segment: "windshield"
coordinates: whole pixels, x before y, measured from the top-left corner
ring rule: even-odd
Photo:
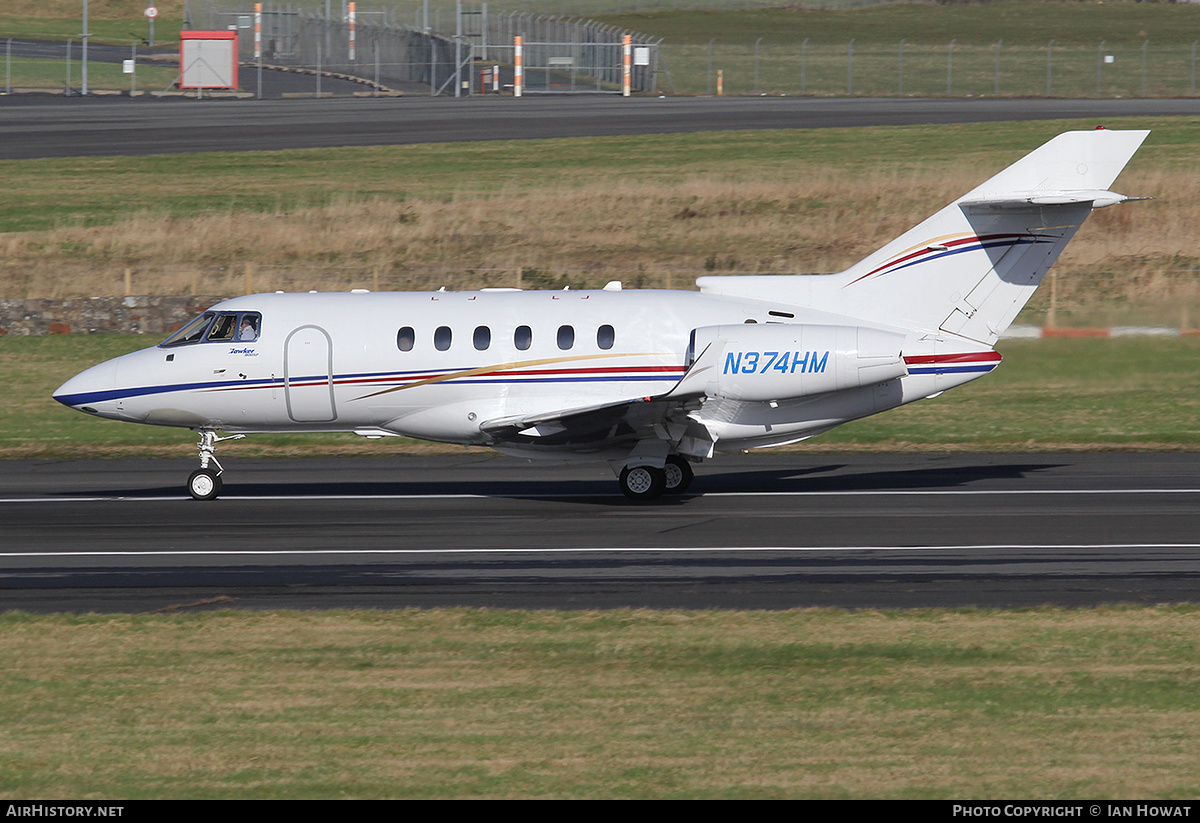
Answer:
[[[162,347],[172,347],[201,342],[246,342],[258,340],[261,328],[261,314],[257,312],[215,312],[209,311],[194,319],[159,344]]]
[[[160,347],[167,347],[183,345],[200,341],[216,313],[212,312],[207,312],[189,322],[160,343]]]

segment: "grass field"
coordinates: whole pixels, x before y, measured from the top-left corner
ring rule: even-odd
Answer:
[[[487,285],[538,287],[597,286],[616,278],[631,286],[685,288],[706,272],[832,272],[851,264],[1061,130],[1094,127],[1094,121],[1055,122],[774,131],[188,155],[11,161],[0,164],[9,192],[0,210],[0,297],[56,297],[123,294],[124,269],[131,268],[135,294],[234,294],[243,289],[246,263],[256,265],[256,290],[372,288],[375,270],[383,289],[472,288]],[[1194,158],[1200,118],[1111,120],[1109,127],[1150,127],[1154,133],[1116,185],[1120,190],[1157,199],[1101,211],[1090,220],[1056,266],[1059,322],[1068,325],[1167,323],[1186,327],[1200,317],[1200,288],[1195,275],[1200,254],[1200,173]],[[1040,321],[1048,308],[1049,290],[1042,288],[1031,307]]]
[[[60,91],[68,84],[65,62],[60,60],[25,58],[14,58],[7,64],[0,58],[0,71],[4,71],[8,86],[14,89],[42,89]],[[113,90],[127,92],[131,90],[131,78],[119,64],[88,61],[88,91]],[[178,68],[139,62],[134,80],[135,88],[140,91],[160,90],[172,87],[178,76]],[[73,52],[69,84],[72,89],[78,90],[82,85],[78,43]]]
[[[1189,799],[1200,793],[1200,671],[1197,667],[1200,609],[1189,606],[1077,610],[850,612],[522,612],[462,610],[101,616],[0,615],[0,798],[107,798],[756,798]]]
[[[7,799],[447,797],[461,798],[823,798],[1190,799],[1200,794],[1199,609],[1163,606],[1076,610],[849,612],[575,612],[427,611],[48,616],[0,613],[0,797]],[[0,209],[2,283],[15,296],[117,289],[123,268],[201,291],[238,284],[244,261],[280,264],[272,276],[313,277],[344,267],[386,266],[391,285],[453,274],[462,285],[527,270],[530,278],[598,279],[673,276],[679,286],[703,272],[831,268],[863,250],[847,243],[847,224],[872,243],[915,221],[1067,124],[1010,124],[981,127],[741,134],[453,146],[0,164],[9,194]],[[1174,339],[1008,341],[999,346],[1007,361],[994,375],[940,397],[830,432],[808,449],[1195,449],[1200,442],[1197,337]],[[1096,302],[1127,317],[1137,296],[1172,323],[1195,283],[1161,282],[1196,265],[1197,120],[1155,122],[1151,141],[1123,179],[1132,194],[1156,194],[1160,200],[1101,213],[1060,271],[1061,291],[1080,317]],[[57,383],[89,364],[155,342],[139,337],[0,338],[7,401],[0,413],[0,456],[191,454],[192,433],[93,420],[48,399]],[[318,436],[262,437],[229,446],[221,456],[411,449],[410,444]],[[694,47],[723,34],[742,47],[770,33],[738,28],[726,18],[695,32]],[[536,233],[536,214],[602,214],[597,234],[565,218]],[[49,10],[33,0],[10,0],[4,11],[28,20]],[[36,24],[70,37],[79,25],[64,14]],[[128,42],[131,23],[117,21],[112,42]],[[120,3],[91,0],[95,20]]]
[[[661,76],[658,89],[684,94],[713,94],[716,70],[723,71],[726,94],[785,93],[789,94],[924,95],[1176,96],[1197,94],[1195,36],[1200,8],[1186,3],[1004,1],[988,3],[892,3],[862,8],[820,10],[798,6],[775,8],[737,8],[748,3],[704,3],[704,8],[677,8],[629,14],[629,2],[596,0],[580,8],[560,0],[541,4],[518,3],[504,8],[552,15],[581,16],[664,39],[661,53],[668,73]],[[0,14],[0,35],[62,40],[79,35],[78,7],[69,0],[53,0],[47,5],[14,0]],[[94,3],[91,19],[96,42],[125,43],[146,37],[145,19],[126,2]],[[183,3],[162,2],[155,35],[159,43],[173,42],[183,21]],[[364,12],[383,8],[394,9],[396,20],[415,20],[411,3],[396,0],[359,5]],[[441,4],[441,13],[430,16],[446,32],[453,32],[453,4]],[[294,7],[323,14],[325,4],[312,0]]]
[[[802,449],[898,450],[969,449],[1012,451],[1121,449],[1192,450],[1200,448],[1200,336],[1173,339],[1151,338],[1011,340],[998,345],[1006,360],[995,373],[939,397],[849,424],[795,448]],[[0,336],[0,371],[7,379],[6,403],[0,409],[0,457],[95,455],[188,455],[195,437],[189,430],[135,425],[91,418],[55,403],[49,394],[68,377],[97,362],[157,342],[133,335],[76,335],[16,338]],[[461,448],[417,444],[397,438],[366,442],[352,435],[256,435],[224,449],[223,456],[401,452]]]

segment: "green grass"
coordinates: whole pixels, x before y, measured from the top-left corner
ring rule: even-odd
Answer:
[[[70,12],[55,14],[22,15],[0,12],[0,48],[6,38],[64,42],[73,38],[78,49],[82,22],[81,16],[82,2],[74,2],[68,5]],[[136,41],[144,44],[149,36],[146,18],[140,13],[145,7],[144,4],[123,18],[111,19],[89,15],[89,42],[97,44],[129,45]],[[182,17],[166,18],[161,15],[155,21],[155,47],[177,44],[183,23]],[[131,9],[137,6],[133,3],[126,3]]]
[[[795,448],[886,450],[912,447],[999,450],[1198,449],[1200,440],[1200,337],[1152,338],[1011,340],[998,346],[1006,361],[993,373],[939,397],[849,424]],[[137,335],[77,335],[15,338],[0,336],[0,373],[7,375],[7,397],[0,414],[0,456],[189,454],[194,435],[188,430],[135,425],[92,418],[54,403],[49,394],[67,378],[95,363],[157,342]],[[256,435],[227,449],[229,455],[287,455],[295,453],[378,453],[413,449],[415,441],[392,439],[369,443],[348,435]]]
[[[1200,448],[1200,337],[1179,338],[1047,339],[1032,341],[1003,341],[997,346],[1005,361],[994,373],[938,397],[844,426],[813,442],[825,444],[955,446],[960,447],[1054,449],[1060,445],[1070,448]]]
[[[984,95],[1081,97],[1180,96],[1193,94],[1192,44],[1200,21],[1200,7],[1187,4],[1116,2],[995,2],[939,5],[906,2],[846,11],[791,9],[673,11],[599,16],[605,22],[664,38],[662,52],[671,77],[660,79],[659,88],[683,94],[715,93],[715,71],[724,71],[724,94],[769,93],[828,95]],[[1114,62],[1098,68],[1101,41]],[[759,39],[757,77],[754,45]],[[1047,92],[1047,63],[1052,64]],[[1144,72],[1142,49],[1147,42]]]
[[[67,83],[66,65],[63,60],[24,58],[12,58],[11,63],[11,72],[5,72],[9,87],[16,89],[28,88],[62,90]],[[123,72],[121,64],[88,61],[88,91],[109,89],[127,92],[131,89],[131,77]],[[165,89],[173,85],[179,74],[177,67],[157,65],[139,61],[136,72],[136,89],[144,91]],[[82,86],[79,50],[77,46],[72,53],[70,84],[72,88],[78,90]],[[4,71],[5,63],[0,58],[0,71]]]
[[[0,615],[0,798],[19,798],[596,798],[1193,798],[1200,789],[1200,690],[1196,689],[1200,610],[1187,606],[1079,610],[848,612],[812,610],[776,612],[524,612],[461,610],[100,616]]]
[[[639,14],[595,14],[593,19],[663,38],[670,45],[706,45],[713,37],[723,44],[752,45],[760,36],[765,43],[798,45],[806,37],[813,43],[844,44],[853,38],[861,45],[894,45],[902,38],[913,44],[944,45],[955,39],[961,44],[989,46],[998,41],[1044,45],[1051,38],[1064,45],[1094,46],[1102,40],[1121,46],[1140,46],[1147,38],[1155,45],[1191,45],[1200,21],[1200,8],[1187,4],[1124,2],[1038,2],[1006,0],[1002,2],[937,4],[897,3],[844,11],[807,10],[795,8],[661,11]]]
[[[1065,129],[1095,127],[1095,121],[1056,121],[918,126],[871,129],[805,129],[396,146],[256,152],[191,154],[185,163],[175,156],[59,158],[0,162],[0,175],[6,182],[6,196],[0,204],[0,232],[41,230],[74,225],[103,225],[138,215],[161,219],[211,213],[273,212],[378,196],[400,200],[417,197],[452,201],[457,194],[489,194],[574,184],[607,177],[653,182],[678,182],[702,175],[717,180],[766,180],[799,179],[824,166],[869,170],[885,168],[898,173],[911,166],[928,166],[930,157],[950,157],[997,169]],[[1200,135],[1200,117],[1174,118],[1115,118],[1105,123],[1112,128],[1151,128],[1155,133],[1131,163],[1130,169],[1191,164]]]

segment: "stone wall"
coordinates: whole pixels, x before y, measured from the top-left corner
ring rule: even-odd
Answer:
[[[19,336],[54,334],[121,332],[165,336],[214,304],[228,298],[217,296],[129,296],[61,299],[0,299],[0,336],[10,335]]]

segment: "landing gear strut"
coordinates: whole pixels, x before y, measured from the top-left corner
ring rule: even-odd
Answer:
[[[246,435],[239,434],[226,437],[218,437],[215,430],[202,428],[199,432],[201,438],[198,444],[200,467],[189,476],[187,488],[191,496],[197,500],[213,500],[220,494],[223,486],[222,480],[223,468],[215,456],[216,444],[224,441],[242,439]],[[216,466],[215,470],[209,467],[210,462]]]

